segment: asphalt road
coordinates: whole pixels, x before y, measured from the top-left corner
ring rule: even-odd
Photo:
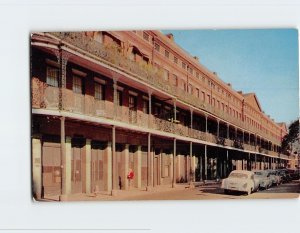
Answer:
[[[220,185],[211,185],[192,188],[183,189],[177,190],[179,189],[170,190],[163,192],[154,193],[141,195],[137,196],[127,197],[126,200],[196,200],[219,199],[271,199],[294,198],[299,198],[300,190],[300,181],[293,181],[289,183],[282,184],[276,187],[272,187],[267,190],[261,190],[250,195],[246,195],[241,193],[224,194],[223,190],[220,187]],[[122,199],[116,198],[122,201]]]

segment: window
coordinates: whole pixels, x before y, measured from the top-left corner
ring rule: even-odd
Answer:
[[[210,96],[211,95],[207,94],[207,103],[208,103],[212,102],[210,100]]]
[[[196,88],[196,95],[198,99],[200,97],[200,93],[198,88]]]
[[[130,95],[129,96],[129,110],[136,111],[137,109],[137,100],[136,96]]]
[[[149,101],[145,99],[143,99],[143,113],[148,114],[149,114]]]
[[[202,100],[205,101],[205,92],[202,91]]]
[[[183,61],[182,63],[182,68],[185,69],[186,69],[186,65]]]
[[[169,51],[165,50],[165,57],[168,58],[169,58]]]
[[[48,66],[47,69],[47,76],[46,81],[49,86],[58,87],[58,72],[59,72],[58,68]]]
[[[147,41],[149,41],[149,35],[145,32],[143,32],[143,38]]]
[[[117,91],[117,102],[118,106],[122,106],[122,101],[123,103],[122,98],[122,91],[118,90]]]
[[[177,64],[178,64],[178,58],[174,56],[174,63]]]
[[[73,78],[73,92],[80,94],[83,94],[82,82],[82,78],[78,76],[74,75]]]
[[[191,94],[192,94],[193,90],[192,85],[190,83],[188,86],[188,93]]]
[[[95,82],[95,99],[102,100],[106,99],[105,98],[104,91],[104,85],[101,84],[97,82]]]
[[[178,79],[176,75],[174,73],[173,76],[173,80],[174,86],[176,86],[177,88],[178,84]]]
[[[168,81],[169,77],[169,71],[165,69],[163,70],[164,72],[164,76],[163,74],[164,80]]]
[[[196,78],[200,79],[199,78],[199,74],[200,73],[196,72]]]
[[[193,69],[191,67],[189,70],[190,74],[194,75],[193,74]]]
[[[156,51],[160,51],[160,45],[156,43],[155,45],[155,49]]]

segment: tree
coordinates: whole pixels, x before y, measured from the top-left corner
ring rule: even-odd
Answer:
[[[295,120],[289,127],[288,130],[288,134],[284,136],[284,137],[282,141],[282,151],[285,152],[290,152],[291,150],[291,144],[297,142],[295,141],[299,140],[299,120]]]

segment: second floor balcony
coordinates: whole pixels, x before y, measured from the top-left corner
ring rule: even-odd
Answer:
[[[131,125],[137,126],[148,129],[155,130],[200,140],[206,142],[212,143],[221,146],[226,146],[238,149],[256,152],[277,156],[277,152],[272,151],[233,139],[219,137],[214,133],[206,132],[186,126],[177,122],[172,121],[172,119],[163,119],[152,114],[148,114],[138,109],[131,109],[127,106],[120,106],[110,101],[97,99],[93,96],[80,94],[76,93],[69,89],[50,86],[40,81],[36,78],[32,78],[32,109],[44,109],[62,111],[88,116],[99,118],[103,118],[121,122]]]

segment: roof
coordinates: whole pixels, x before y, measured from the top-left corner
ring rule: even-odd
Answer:
[[[255,93],[247,93],[242,95],[244,96],[246,102],[256,109],[257,111],[262,112],[262,109],[257,97]]]
[[[276,123],[287,132],[288,130],[287,126],[285,122],[279,122],[281,123]]]
[[[230,173],[239,173],[246,174],[249,175],[254,173],[252,171],[244,170],[235,170]]]

